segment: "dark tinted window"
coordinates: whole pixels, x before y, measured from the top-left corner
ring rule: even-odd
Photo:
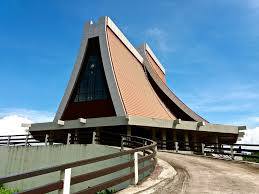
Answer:
[[[76,87],[74,91],[74,102],[80,102],[97,100],[101,100],[108,99],[109,96],[107,83],[105,77],[102,63],[98,38],[93,38],[88,40],[88,45],[85,57],[84,58],[83,64],[78,81],[77,82]]]

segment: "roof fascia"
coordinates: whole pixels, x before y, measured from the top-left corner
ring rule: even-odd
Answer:
[[[127,117],[124,116],[120,117],[110,117],[90,118],[86,119],[85,123],[80,122],[81,119],[64,121],[64,125],[60,125],[56,122],[36,123],[31,125],[29,129],[30,132],[38,131],[59,130],[86,128],[96,127],[115,126],[123,126],[127,125],[142,126],[153,128],[161,128],[181,130],[197,131],[204,132],[222,133],[231,134],[239,134],[240,128],[239,126],[223,125],[206,123],[205,125],[200,125],[200,122],[190,121],[184,121],[176,122],[179,120],[166,120],[150,118],[146,117],[135,116],[131,116]]]
[[[77,57],[76,61],[66,89],[63,97],[60,104],[57,112],[54,118],[54,122],[60,119],[68,103],[73,90],[75,84],[80,72],[87,46],[88,38],[99,37],[100,48],[101,50],[101,54],[104,70],[108,86],[111,96],[115,111],[117,116],[125,116],[126,114],[125,109],[123,105],[121,97],[119,93],[117,84],[112,66],[108,45],[107,37],[106,28],[108,21],[108,17],[101,17],[98,22],[99,23],[94,24],[91,20],[85,24],[83,36],[80,47],[79,53]]]
[[[90,27],[94,24],[92,23],[94,22],[90,21],[86,23],[84,27],[83,36],[80,46],[79,53],[77,57],[76,62],[74,65],[74,67],[68,83],[67,87],[63,96],[62,99],[55,116],[54,119],[54,121],[56,121],[61,118],[62,115],[66,107],[69,100],[79,73],[84,56],[86,50],[86,46],[88,42],[88,39],[93,36],[94,32],[94,30]]]
[[[168,86],[164,83],[163,83],[159,77],[152,69],[149,61],[147,57],[146,43],[144,43],[138,48],[138,52],[143,56],[144,61],[143,63],[145,67],[146,67],[152,78],[158,86],[173,102],[183,111],[192,118],[197,121],[205,121],[207,124],[208,122],[192,110],[183,102],[175,95],[173,91],[170,90]]]
[[[102,17],[98,20],[98,33],[100,45],[100,47],[102,59],[104,70],[107,82],[111,96],[115,111],[117,116],[126,116],[126,111],[120,94],[118,85],[115,74],[113,68],[110,52],[108,44],[107,29],[109,18],[106,16]]]
[[[158,66],[165,75],[165,69],[156,56],[152,50],[147,43],[144,43],[144,47],[145,49],[148,53],[153,59]]]
[[[115,34],[122,42],[128,49],[138,60],[141,64],[142,64],[144,60],[143,59],[143,58],[139,53],[137,50],[130,42],[121,31],[112,20],[108,17],[107,18],[107,25]]]

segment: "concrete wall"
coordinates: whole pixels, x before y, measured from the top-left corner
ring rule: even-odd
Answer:
[[[73,144],[69,145],[60,145],[46,146],[24,147],[0,147],[0,176],[4,176],[38,169],[51,166],[79,160],[86,159],[118,152],[119,150],[115,148],[102,145],[96,145],[90,144],[88,145]],[[59,180],[59,172],[55,172],[43,175],[10,183],[9,182],[6,186],[23,190],[30,188],[39,186],[48,183]],[[72,168],[72,176],[93,171],[128,161],[131,156],[127,155],[121,157],[83,166],[81,167]],[[71,192],[75,192],[88,187],[89,186],[118,177],[122,175],[131,172],[129,168],[118,172],[98,178],[93,180],[78,184],[72,186]],[[116,186],[115,189],[118,190],[127,187],[130,183],[129,181]]]

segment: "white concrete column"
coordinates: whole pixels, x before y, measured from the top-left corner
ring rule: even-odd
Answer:
[[[218,136],[215,136],[215,143],[218,144],[219,143]]]
[[[121,137],[121,149],[119,150],[123,151],[124,149],[124,137]]]
[[[100,143],[100,132],[101,130],[98,126],[96,129],[96,135],[98,139],[99,140],[95,142],[98,143],[96,142]]]
[[[205,154],[205,144],[203,142],[201,145],[201,151],[204,156]]]
[[[189,139],[188,132],[185,132],[184,134],[185,146],[186,150],[189,150],[190,148],[189,143]]]
[[[215,137],[216,151],[219,152],[219,142],[217,134]]]
[[[127,136],[131,136],[131,126],[127,126]]]
[[[49,134],[46,134],[45,137],[45,146],[49,145],[48,144],[49,138]]]
[[[176,130],[173,129],[173,142],[177,142],[177,137]]]
[[[11,136],[8,136],[7,145],[8,147],[10,144]]]
[[[179,149],[178,142],[174,142],[175,144],[175,150],[177,153]]]
[[[197,144],[198,146],[197,141],[197,135],[195,132],[193,135],[193,142],[194,150],[197,151],[198,151],[198,149]]]
[[[49,145],[53,145],[54,141],[53,143],[53,132],[51,131],[49,135],[48,142],[49,140]]]
[[[26,136],[25,142],[25,146],[26,148],[28,144],[29,132]]]
[[[152,140],[156,141],[156,129],[154,128],[152,128]]]
[[[70,144],[71,138],[71,133],[68,133],[67,136],[67,144]]]
[[[138,154],[136,151],[134,154],[134,172],[135,176],[134,183],[136,186],[138,182]]]
[[[166,129],[162,129],[162,144],[163,142],[162,146],[163,144],[162,148],[165,149],[166,149],[166,142],[167,138]]]
[[[93,131],[92,142],[92,144],[96,144],[96,139],[95,141],[96,137],[96,133],[97,132]]]
[[[74,140],[74,144],[78,144],[79,143],[78,138],[78,131],[79,130],[75,129]]]
[[[233,161],[234,159],[234,152],[233,145],[230,145],[231,157]]]

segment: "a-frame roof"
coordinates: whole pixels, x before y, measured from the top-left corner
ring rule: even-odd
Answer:
[[[138,50],[132,45],[110,18],[106,17],[101,17],[97,23],[89,22],[85,25],[83,38],[78,56],[66,90],[59,107],[54,120],[61,119],[71,97],[83,63],[89,38],[98,37],[99,39],[101,54],[105,76],[108,86],[116,116],[139,116],[143,117],[167,120],[173,120],[179,117],[174,111],[179,110],[180,111],[189,116],[190,120],[199,121],[206,121],[195,113],[177,98],[166,85],[165,80],[165,71],[163,67],[149,47],[146,44]],[[149,74],[154,82],[158,85],[159,89],[169,98],[171,105],[176,107],[173,112],[163,100],[151,84],[147,74]]]

